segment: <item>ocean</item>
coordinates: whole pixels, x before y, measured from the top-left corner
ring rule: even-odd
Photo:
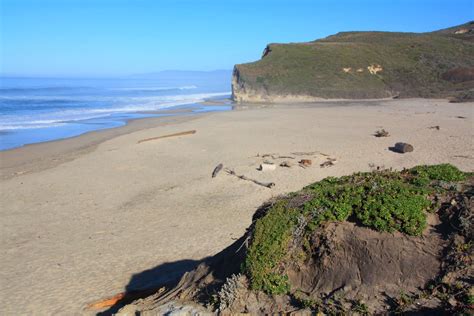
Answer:
[[[87,132],[122,126],[132,119],[161,116],[170,114],[156,114],[151,112],[165,109],[186,108],[193,112],[230,110],[232,106],[202,106],[197,103],[209,99],[230,97],[230,71],[206,72],[189,72],[169,71],[161,73],[122,78],[93,79],[79,78],[0,78],[0,150],[6,150],[30,144],[77,136]]]

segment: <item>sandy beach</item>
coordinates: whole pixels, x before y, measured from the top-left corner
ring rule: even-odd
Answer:
[[[138,120],[122,128],[90,133],[79,137],[0,152],[1,176],[0,273],[1,277],[0,302],[3,315],[78,315],[95,313],[85,309],[88,303],[128,290],[153,287],[157,280],[173,277],[174,267],[191,267],[200,259],[218,252],[240,237],[248,226],[256,208],[271,197],[296,190],[328,176],[346,175],[356,171],[368,171],[377,166],[399,169],[416,165],[450,162],[465,171],[474,171],[474,103],[449,103],[444,100],[411,99],[407,100],[340,102],[238,108],[234,111],[185,116]],[[238,173],[263,182],[274,182],[275,186],[270,189],[231,176],[222,171],[216,178],[211,178],[212,170],[220,163]],[[288,160],[293,166],[289,168],[277,167],[275,171],[263,172],[256,169],[265,158],[277,163]],[[393,153],[388,148],[401,141],[413,144],[414,152],[403,154]],[[194,130],[195,134],[160,139],[138,143],[141,139]],[[312,159],[312,166],[303,169],[296,164],[299,159]],[[374,132],[382,128],[391,133],[389,137],[373,137]],[[320,168],[328,156],[337,160],[335,166]],[[169,269],[149,270],[170,262]],[[275,159],[261,157],[265,154],[274,154]],[[276,156],[294,157],[280,159]]]

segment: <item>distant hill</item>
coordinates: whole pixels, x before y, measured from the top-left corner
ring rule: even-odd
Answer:
[[[269,44],[265,49],[261,60],[251,63],[235,65],[233,73],[232,86],[234,101],[242,102],[312,101],[320,98],[329,99],[361,99],[402,97],[443,98],[447,97],[472,98],[474,90],[474,21],[462,25],[429,33],[359,32],[344,32],[311,42],[283,44]]]

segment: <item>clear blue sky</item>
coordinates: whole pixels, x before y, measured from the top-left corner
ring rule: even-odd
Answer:
[[[474,20],[474,0],[356,0],[352,1],[315,0],[127,0],[1,0],[1,56],[0,73],[5,74],[43,76],[106,76],[152,72],[168,69],[197,70],[231,69],[235,63],[242,63],[259,59],[266,44],[272,42],[293,42],[314,40],[340,31],[356,30],[411,31],[419,32],[435,30]]]

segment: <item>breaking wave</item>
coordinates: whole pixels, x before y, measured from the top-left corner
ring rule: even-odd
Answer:
[[[110,116],[116,114],[126,113],[149,112],[160,110],[176,106],[197,103],[210,98],[230,95],[230,92],[220,92],[218,93],[206,93],[182,95],[156,96],[124,97],[103,96],[99,97],[75,97],[65,98],[61,96],[36,96],[32,98],[22,97],[0,97],[0,100],[11,100],[21,98],[22,101],[41,101],[42,103],[57,102],[57,100],[75,102],[86,102],[90,100],[106,102],[113,104],[106,106],[79,106],[76,104],[73,108],[62,107],[58,109],[45,111],[32,111],[24,113],[11,114],[0,117],[0,131],[44,128],[58,126],[68,123]]]

